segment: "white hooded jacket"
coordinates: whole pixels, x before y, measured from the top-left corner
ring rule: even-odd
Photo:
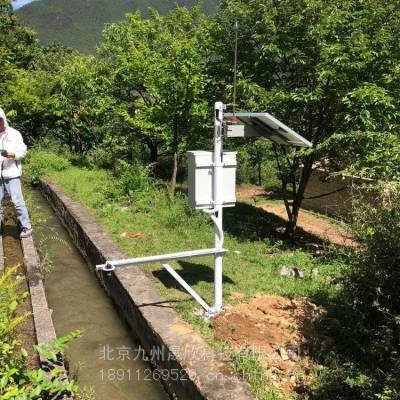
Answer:
[[[15,154],[15,158],[11,159],[4,157],[0,155],[0,175],[1,179],[9,179],[16,178],[21,176],[22,172],[21,160],[26,156],[27,151],[27,147],[24,142],[22,136],[20,132],[9,126],[6,116],[3,110],[0,107],[0,118],[4,120],[5,126],[6,128],[4,132],[0,133],[0,150],[6,150]]]

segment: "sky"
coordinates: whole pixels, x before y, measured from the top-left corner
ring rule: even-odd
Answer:
[[[36,0],[16,0],[12,2],[14,10],[15,9],[21,8],[21,7],[34,1]]]

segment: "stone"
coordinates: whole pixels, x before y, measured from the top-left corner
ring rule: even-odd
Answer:
[[[293,361],[297,361],[299,359],[300,355],[300,350],[299,346],[295,345],[290,345],[286,348],[289,359]]]
[[[282,360],[286,361],[290,359],[289,358],[287,351],[284,348],[280,347],[278,351]]]
[[[280,276],[287,276],[297,278],[304,278],[304,271],[296,267],[291,268],[286,266],[282,266],[279,272]]]

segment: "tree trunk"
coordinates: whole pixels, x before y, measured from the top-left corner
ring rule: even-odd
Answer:
[[[304,196],[305,191],[310,177],[312,172],[313,158],[309,157],[305,160],[302,172],[299,185],[293,200],[291,211],[286,203],[286,207],[288,212],[288,221],[285,232],[285,237],[294,242],[296,232],[299,213]]]
[[[174,197],[176,190],[176,183],[178,167],[178,155],[177,151],[174,151],[173,166],[172,176],[171,181],[171,193],[172,197]]]
[[[174,126],[173,147],[173,168],[171,180],[171,196],[173,197],[175,196],[178,165],[178,119],[177,115],[175,115],[174,122]]]
[[[146,143],[150,151],[150,163],[153,163],[158,161],[158,143],[150,140],[147,140]]]
[[[258,164],[258,185],[261,186],[262,184],[262,165],[260,161]]]

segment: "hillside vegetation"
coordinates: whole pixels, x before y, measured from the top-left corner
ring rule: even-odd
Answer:
[[[97,44],[101,41],[102,31],[105,23],[121,21],[126,13],[139,10],[145,15],[149,15],[149,9],[154,8],[161,14],[165,14],[177,4],[183,6],[192,7],[197,4],[199,0],[87,0],[83,1],[77,0],[39,0],[23,7],[16,12],[25,24],[30,26],[39,33],[40,40],[44,43],[57,41],[86,53],[93,53]],[[216,12],[218,0],[204,0],[203,7],[205,12],[212,13]]]

